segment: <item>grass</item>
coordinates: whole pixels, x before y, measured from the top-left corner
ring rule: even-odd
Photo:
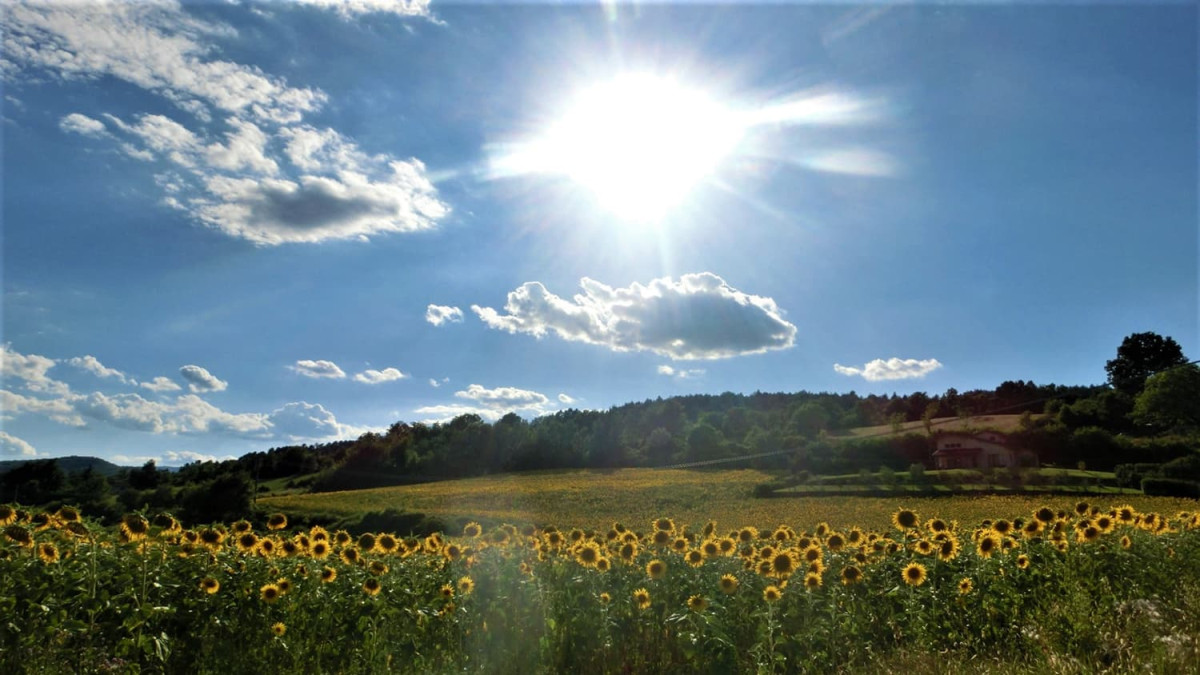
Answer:
[[[934,418],[931,422],[932,428],[935,432],[973,432],[986,429],[1007,433],[1020,429],[1021,414],[1001,414],[997,415],[974,416],[965,418],[955,417]],[[844,433],[832,434],[833,438],[857,438],[892,435],[896,429],[890,424],[854,428]],[[924,421],[904,422],[899,425],[900,433],[926,433]],[[1036,420],[1041,415],[1033,415]]]
[[[258,500],[259,508],[300,516],[322,513],[343,518],[390,508],[422,513],[456,523],[472,519],[487,523],[551,523],[605,531],[614,521],[636,528],[647,527],[652,519],[668,513],[681,522],[701,525],[712,518],[722,523],[742,523],[764,528],[787,522],[828,522],[835,527],[860,526],[883,529],[888,528],[891,514],[901,505],[926,513],[936,513],[965,522],[976,522],[1002,512],[1010,517],[1026,516],[1043,503],[1057,509],[1072,509],[1078,498],[1072,495],[1050,497],[1031,495],[965,495],[937,498],[914,494],[901,497],[797,497],[785,499],[761,499],[753,497],[754,486],[772,480],[773,474],[756,470],[680,470],[624,469],[608,471],[573,470],[507,474],[416,485],[339,492],[265,497]],[[1197,508],[1194,500],[1125,494],[1088,498],[1105,508],[1128,502],[1139,510],[1169,513]]]

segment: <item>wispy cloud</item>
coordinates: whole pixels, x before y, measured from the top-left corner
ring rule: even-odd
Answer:
[[[705,369],[683,369],[677,368],[667,365],[659,365],[656,370],[658,374],[681,379],[695,378],[705,374]]]
[[[196,17],[174,1],[151,2],[7,4],[0,71],[9,79],[27,73],[35,77],[50,75],[72,85],[108,77],[134,85],[173,104],[179,110],[137,114],[123,119],[109,113],[101,120],[74,112],[59,121],[64,131],[107,140],[130,157],[153,163],[165,205],[184,211],[196,220],[226,234],[264,245],[371,237],[378,234],[429,229],[448,213],[420,160],[367,152],[335,129],[307,125],[303,119],[326,104],[328,96],[318,89],[294,86],[253,66],[221,58],[215,39],[239,40],[238,32],[228,25]],[[367,0],[332,2],[313,0],[310,4],[336,9],[345,16],[384,11],[410,16],[428,16],[428,3]]]
[[[901,359],[893,357],[889,359],[876,359],[860,367],[850,367],[834,364],[833,368],[838,373],[849,376],[860,376],[870,382],[919,378],[943,366],[937,359],[918,360],[914,359]]]
[[[719,359],[792,347],[797,328],[783,318],[783,312],[771,298],[748,294],[731,287],[721,277],[707,272],[683,275],[678,281],[665,277],[643,285],[635,283],[625,288],[613,288],[585,277],[580,282],[584,292],[568,300],[551,293],[540,282],[529,282],[509,293],[503,313],[489,307],[470,307],[486,325],[513,333],[526,333],[540,338],[551,331],[562,339],[605,346],[615,351],[649,351],[674,359]]]
[[[87,355],[82,357],[74,357],[67,360],[67,363],[102,378],[114,378],[123,383],[128,381],[126,375],[118,370],[104,366],[98,359],[91,355]]]

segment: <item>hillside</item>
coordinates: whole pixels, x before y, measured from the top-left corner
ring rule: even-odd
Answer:
[[[101,458],[82,456],[67,456],[54,458],[59,468],[65,473],[81,473],[90,468],[95,472],[105,476],[113,476],[124,468]],[[27,463],[40,460],[10,460],[0,461],[0,475]]]

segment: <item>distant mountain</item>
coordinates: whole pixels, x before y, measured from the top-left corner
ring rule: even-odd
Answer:
[[[100,458],[80,456],[68,456],[66,457],[53,458],[64,473],[73,473],[82,472],[89,468],[98,473],[107,476],[113,475],[127,467],[122,467]],[[30,461],[43,461],[41,460],[9,460],[0,462],[0,475]]]

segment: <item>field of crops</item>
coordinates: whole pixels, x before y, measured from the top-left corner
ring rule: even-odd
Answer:
[[[1007,672],[1020,667],[1052,672],[1190,672],[1200,660],[1200,515],[1189,512],[1148,512],[1127,504],[1039,506],[1019,512],[996,511],[979,521],[956,520],[907,505],[892,508],[887,522],[857,527],[852,510],[826,522],[789,520],[765,528],[742,521],[689,523],[664,517],[612,522],[598,528],[467,524],[461,531],[419,538],[289,527],[286,516],[185,530],[168,514],[127,515],[116,528],[98,527],[70,508],[36,514],[0,505],[0,673],[122,672],[487,672],[814,672],[949,668]]]
[[[274,497],[259,500],[259,507],[299,516],[321,514],[338,518],[391,508],[429,514],[455,526],[474,519],[483,523],[546,524],[602,530],[615,521],[643,524],[667,512],[683,523],[704,523],[711,519],[766,528],[782,523],[814,523],[824,521],[837,528],[859,527],[885,529],[896,506],[895,498],[847,498],[797,497],[766,499],[752,497],[756,485],[773,480],[774,474],[755,470],[685,470],[621,469],[609,471],[583,470],[519,473],[398,487]],[[965,497],[905,497],[904,502],[919,510],[970,524],[1000,514],[1024,514],[1046,502],[1057,508],[1070,508],[1078,498],[1008,495]],[[1195,500],[1122,495],[1116,498],[1141,510],[1171,513],[1195,508]]]

